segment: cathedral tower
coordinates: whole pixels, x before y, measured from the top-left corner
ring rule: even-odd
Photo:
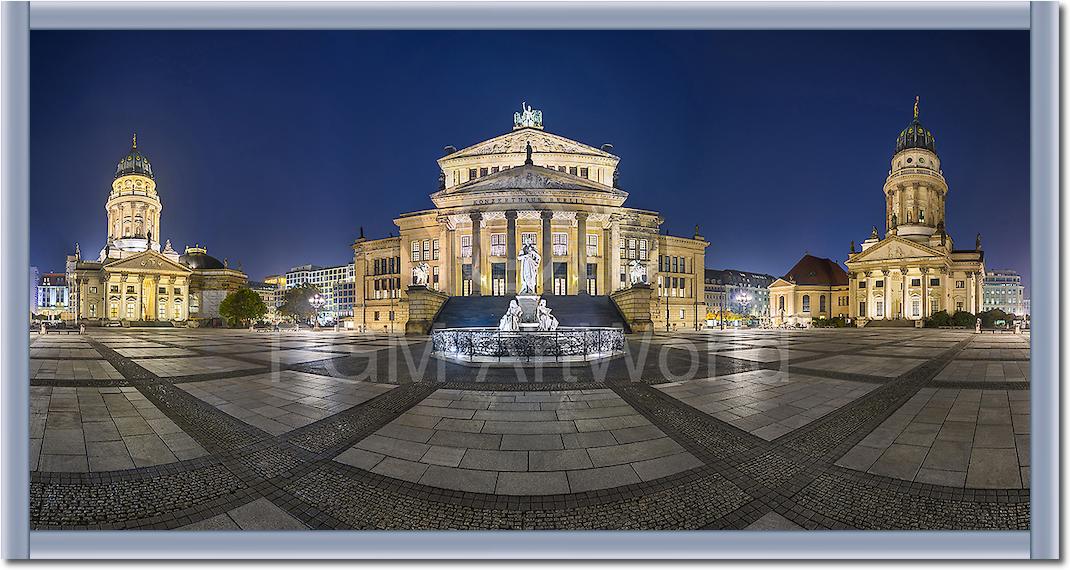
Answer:
[[[939,157],[935,149],[935,138],[931,132],[920,124],[918,102],[916,97],[913,120],[898,136],[889,174],[884,185],[884,192],[886,200],[886,232],[914,241],[927,242],[933,234],[945,227],[945,203],[948,187],[941,170]]]
[[[136,132],[133,136],[131,149],[118,161],[110,195],[106,203],[106,210],[108,218],[108,237],[101,259],[119,257],[148,250],[160,252],[160,215],[163,207],[158,195],[151,165],[148,159],[137,147]]]

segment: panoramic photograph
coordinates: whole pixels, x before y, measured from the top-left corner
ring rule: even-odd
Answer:
[[[1028,31],[34,31],[30,33],[30,525],[33,530],[1029,530],[1030,526],[1030,47]]]

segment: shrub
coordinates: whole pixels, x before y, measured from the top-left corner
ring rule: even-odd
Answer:
[[[929,319],[926,320],[925,325],[927,327],[933,327],[952,326],[952,318],[946,310],[941,310],[931,315]]]
[[[975,325],[977,317],[973,314],[966,311],[956,311],[952,317],[952,324],[955,326],[974,327]]]

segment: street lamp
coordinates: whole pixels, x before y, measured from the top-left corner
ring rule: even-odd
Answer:
[[[747,314],[747,308],[751,300],[752,300],[750,294],[746,292],[741,292],[737,297],[737,302],[741,304],[742,310],[742,314],[745,315]]]
[[[319,293],[317,293],[308,299],[310,306],[315,309],[314,324],[315,330],[319,330],[319,311],[326,303],[326,298]]]

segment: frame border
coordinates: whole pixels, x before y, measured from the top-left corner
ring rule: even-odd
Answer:
[[[337,558],[452,559],[807,558],[1055,558],[1059,557],[1059,393],[1057,381],[1033,383],[1031,531],[975,532],[882,532],[848,531],[795,533],[663,532],[424,532],[404,531],[311,533],[261,532],[138,533],[134,542],[126,532],[29,532],[28,519],[28,383],[28,339],[20,316],[28,312],[29,88],[29,30],[118,29],[543,29],[1031,29],[1031,222],[1032,296],[1037,306],[1046,308],[1031,321],[1039,336],[1033,343],[1032,379],[1058,378],[1059,199],[1058,194],[1058,5],[1054,2],[674,2],[657,4],[646,2],[443,2],[367,3],[203,2],[60,2],[43,3],[7,2],[3,4],[4,53],[3,62],[3,213],[0,303],[11,316],[0,327],[3,382],[3,558],[159,558],[164,556],[210,558]],[[421,549],[413,550],[413,535],[418,534]]]

